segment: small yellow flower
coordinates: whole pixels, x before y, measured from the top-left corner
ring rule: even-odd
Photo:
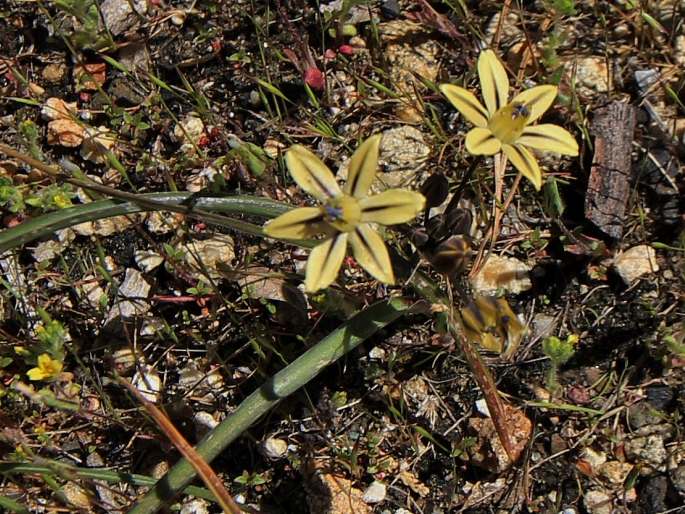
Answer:
[[[55,378],[62,372],[63,365],[60,361],[54,360],[48,353],[42,353],[37,360],[37,367],[30,369],[27,373],[28,378],[33,381],[44,380],[50,380]]]
[[[324,241],[313,249],[307,261],[305,283],[305,289],[311,293],[327,287],[335,280],[344,259],[348,241],[357,262],[377,280],[390,284],[394,283],[394,276],[388,252],[383,240],[371,224],[389,225],[409,222],[424,208],[425,198],[420,193],[399,189],[391,189],[377,195],[367,196],[368,191],[376,176],[381,135],[376,135],[369,138],[355,151],[350,160],[348,178],[342,190],[329,169],[319,158],[303,146],[294,145],[286,153],[285,160],[292,177],[300,187],[319,201],[320,206],[296,208],[267,223],[264,228],[264,234],[273,237],[287,239],[306,239],[323,236]]]
[[[467,151],[474,155],[494,155],[502,150],[514,166],[539,190],[542,183],[542,175],[535,157],[527,148],[574,156],[578,155],[578,146],[574,137],[563,128],[553,124],[531,125],[551,106],[557,95],[557,87],[552,85],[537,86],[518,94],[508,104],[509,83],[505,69],[492,50],[486,50],[480,53],[477,66],[485,107],[480,103],[474,94],[463,88],[450,84],[444,84],[439,87],[441,91],[461,114],[476,127],[468,132],[465,141]]]

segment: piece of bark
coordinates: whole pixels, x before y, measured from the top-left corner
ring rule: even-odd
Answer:
[[[597,110],[590,130],[595,137],[595,151],[585,201],[585,216],[610,237],[618,239],[622,236],[626,209],[632,181],[631,151],[636,121],[636,109],[631,105],[619,102],[613,102],[607,106]]]

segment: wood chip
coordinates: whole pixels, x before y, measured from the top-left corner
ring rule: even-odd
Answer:
[[[618,239],[622,236],[625,216],[632,178],[631,159],[631,152],[636,122],[636,109],[631,105],[619,102],[613,102],[607,106],[596,111],[591,130],[595,137],[595,151],[585,201],[585,216],[602,230],[606,234],[613,238]]]

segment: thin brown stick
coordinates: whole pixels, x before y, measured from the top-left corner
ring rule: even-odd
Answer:
[[[119,378],[119,383],[126,387],[131,394],[141,403],[160,429],[179,451],[191,464],[210,491],[213,493],[224,512],[231,514],[240,514],[244,512],[235,502],[219,478],[210,466],[188,442],[176,428],[166,415],[152,403],[145,399],[135,387],[126,380]]]

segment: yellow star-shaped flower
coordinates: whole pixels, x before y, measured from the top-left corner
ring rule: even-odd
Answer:
[[[313,249],[307,261],[305,281],[305,289],[311,293],[327,287],[335,280],[343,261],[349,243],[356,261],[377,280],[389,284],[394,283],[394,276],[388,252],[383,240],[374,228],[374,224],[389,225],[409,222],[424,208],[425,198],[419,193],[401,189],[391,189],[377,195],[367,196],[368,191],[377,173],[380,134],[369,138],[355,151],[350,160],[348,178],[342,190],[329,169],[319,158],[303,146],[294,145],[286,153],[285,160],[292,177],[300,187],[319,201],[320,206],[296,208],[272,220],[265,225],[264,232],[268,236],[285,239],[307,239],[323,236],[323,242]]]
[[[578,155],[578,146],[574,137],[562,127],[552,124],[531,125],[553,104],[557,94],[557,87],[552,85],[541,85],[521,92],[508,103],[509,85],[506,71],[492,50],[486,50],[480,53],[478,61],[478,73],[485,105],[481,104],[474,94],[463,88],[450,84],[441,85],[440,90],[460,113],[476,126],[466,134],[466,148],[472,155],[492,155],[503,151],[514,166],[518,170],[539,190],[542,184],[542,174],[534,154],[529,149],[555,152],[566,155],[574,156]]]
[[[31,369],[27,373],[28,378],[33,381],[44,380],[50,380],[56,378],[61,373],[63,366],[62,362],[55,360],[47,353],[44,353],[37,357],[37,366]]]

